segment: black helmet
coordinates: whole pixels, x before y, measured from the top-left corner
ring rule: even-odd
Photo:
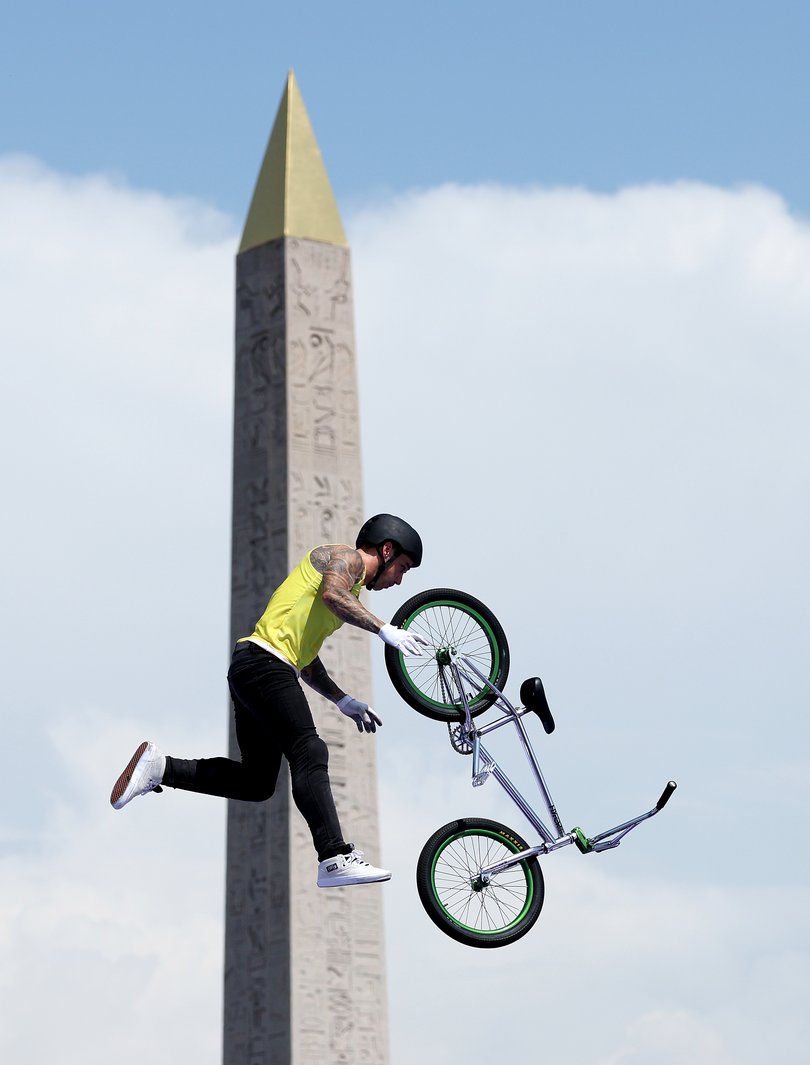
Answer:
[[[400,550],[411,558],[414,568],[421,564],[423,550],[421,538],[414,528],[402,519],[391,514],[383,513],[374,516],[367,520],[359,531],[356,542],[356,548],[366,544],[377,546],[391,540]]]

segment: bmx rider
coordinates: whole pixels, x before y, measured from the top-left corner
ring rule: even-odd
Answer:
[[[373,733],[382,722],[369,705],[345,693],[328,674],[318,655],[324,640],[345,623],[367,630],[407,655],[421,655],[421,637],[381,621],[359,602],[360,589],[379,590],[399,585],[405,574],[422,561],[422,541],[415,529],[399,517],[383,513],[370,518],[359,531],[355,545],[324,545],[313,548],[275,591],[252,634],[237,640],[228,675],[241,761],[226,758],[182,759],[163,754],[152,741],[142,742],[112,788],[110,803],[119,810],[134,798],[165,787],[261,803],[274,794],[282,756],[288,759],[294,802],[308,823],[319,861],[317,884],[323,888],[389,880],[391,872],[371,865],[354,845],[344,841],[329,781],[328,748],[318,734],[299,679],[332,702],[356,724],[359,732]]]

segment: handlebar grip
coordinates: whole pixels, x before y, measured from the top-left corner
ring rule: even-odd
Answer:
[[[658,801],[655,808],[659,812],[666,804],[677,787],[677,785],[675,781],[670,780],[667,784]]]

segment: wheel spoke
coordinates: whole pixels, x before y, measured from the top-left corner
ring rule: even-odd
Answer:
[[[426,644],[421,655],[406,655],[390,645],[385,650],[386,667],[396,690],[405,701],[420,713],[439,721],[451,722],[460,720],[460,709],[466,702],[473,717],[481,714],[497,699],[497,691],[503,691],[509,673],[509,649],[502,627],[487,606],[466,592],[448,588],[439,588],[420,593],[401,606],[392,619],[392,623],[422,637]],[[458,683],[454,677],[456,656],[464,657],[470,668],[460,667]]]
[[[411,684],[428,699],[441,706],[454,707],[461,701],[448,679],[449,670],[440,660],[441,653],[452,649],[472,660],[486,677],[494,679],[497,669],[493,638],[474,614],[458,605],[446,603],[429,604],[414,616],[408,628],[425,637],[427,644],[423,657],[402,656],[401,665]],[[486,688],[479,682],[466,681],[465,691],[472,688],[468,695],[474,702]]]
[[[511,855],[514,851],[489,833],[475,831],[463,834],[449,841],[439,852],[433,868],[433,887],[437,900],[451,919],[468,929],[483,933],[497,933],[513,925],[524,911],[531,896],[531,889],[525,863],[512,866],[495,876],[485,885],[475,884],[481,869]]]

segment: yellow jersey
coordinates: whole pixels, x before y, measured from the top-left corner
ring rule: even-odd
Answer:
[[[322,591],[323,575],[317,571],[310,560],[311,551],[297,566],[273,594],[264,612],[250,637],[244,637],[237,642],[248,640],[265,645],[269,651],[274,651],[299,671],[316,658],[325,639],[344,624],[323,602]],[[365,579],[365,572],[350,591],[358,598]]]

